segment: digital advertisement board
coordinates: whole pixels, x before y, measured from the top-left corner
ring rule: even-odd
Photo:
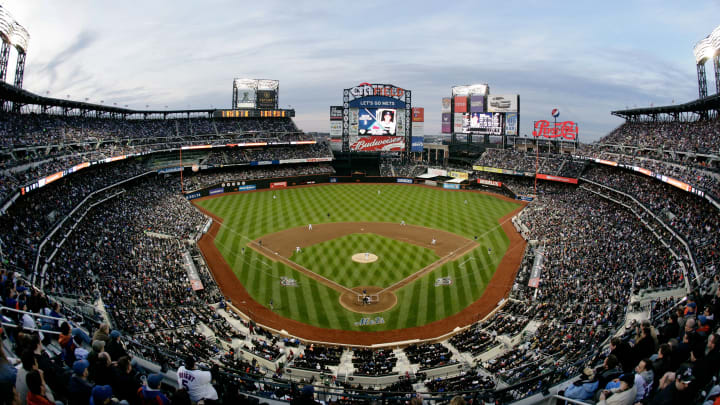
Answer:
[[[513,94],[509,95],[488,95],[488,105],[487,112],[517,112],[517,106],[518,94]]]
[[[333,121],[338,120],[336,121],[341,121],[343,117],[343,106],[331,106],[330,109],[330,120]]]
[[[517,113],[505,113],[505,134],[511,136],[518,136],[518,120]]]
[[[257,88],[257,81],[253,79],[235,79],[234,82],[235,91],[237,92],[237,100],[235,108],[255,108],[255,104]]]
[[[442,113],[441,120],[441,125],[442,133],[450,133],[452,132],[451,121],[451,113],[447,112],[449,113]]]
[[[485,97],[483,96],[470,96],[470,112],[485,112],[484,104],[485,102]]]
[[[362,136],[373,135],[382,136],[395,135],[397,131],[398,111],[393,109],[360,108],[358,111],[358,135]]]
[[[458,96],[454,98],[454,112],[457,113],[462,113],[467,112],[467,97],[463,96]]]
[[[277,104],[277,92],[273,90],[257,90],[256,95],[256,108],[261,109],[272,109],[276,108]]]
[[[342,122],[340,121],[330,121],[330,136],[333,138],[338,138],[342,136]]]
[[[502,134],[502,127],[503,123],[502,114],[498,113],[479,113],[471,113],[467,124],[466,131],[484,134]]]
[[[422,152],[423,148],[424,136],[424,122],[412,122],[412,129],[411,148],[411,152]]]

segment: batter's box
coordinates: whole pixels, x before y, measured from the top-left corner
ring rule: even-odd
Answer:
[[[297,287],[298,285],[297,281],[294,279],[293,278],[281,277],[281,285],[287,287]]]
[[[443,277],[441,278],[437,278],[434,285],[435,287],[444,286],[448,286],[452,285],[452,281],[451,277]]]

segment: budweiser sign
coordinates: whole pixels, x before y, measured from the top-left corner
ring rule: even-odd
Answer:
[[[574,122],[571,121],[559,122],[552,124],[546,120],[535,121],[533,136],[537,137],[541,136],[547,138],[562,138],[570,140],[576,140],[578,133],[578,125]]]
[[[404,151],[405,143],[404,137],[386,136],[367,136],[365,137],[359,137],[356,141],[351,144],[351,150],[360,151]]]

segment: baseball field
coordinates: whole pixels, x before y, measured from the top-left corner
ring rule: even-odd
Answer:
[[[211,238],[200,243],[207,260],[215,249],[222,257],[222,266],[209,263],[226,295],[232,297],[232,290],[244,290],[233,303],[259,317],[270,315],[280,327],[304,324],[313,329],[368,332],[404,330],[426,326],[462,312],[481,298],[501,262],[511,250],[519,257],[525,244],[512,243],[507,233],[510,215],[522,206],[508,199],[484,193],[445,190],[422,186],[362,184],[334,184],[227,194],[195,200],[196,206],[216,219]],[[229,272],[238,282],[226,279]]]

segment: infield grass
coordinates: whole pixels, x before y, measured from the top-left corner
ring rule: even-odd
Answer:
[[[280,315],[320,327],[349,330],[377,331],[418,326],[453,315],[480,298],[508,247],[509,241],[497,220],[515,210],[519,205],[486,194],[462,192],[407,185],[339,184],[234,194],[198,201],[199,205],[223,219],[223,224],[216,238],[216,245],[252,297],[265,306],[273,299],[275,311]],[[288,228],[328,222],[399,222],[403,220],[409,224],[445,230],[471,239],[478,235],[479,247],[397,291],[398,304],[388,311],[371,315],[384,317],[385,324],[356,327],[355,322],[366,316],[346,310],[339,304],[339,293],[278,262],[274,262],[248,248],[242,249],[250,240]],[[423,268],[424,259],[413,264],[409,249],[421,247],[399,242],[393,249],[398,259],[411,258],[402,261],[404,265],[397,275],[370,273],[361,276],[350,271],[334,274],[333,279],[348,287],[359,285],[379,285],[408,272],[412,273]],[[320,274],[333,272],[332,257],[357,253],[354,248],[343,250],[341,238],[329,241],[304,249],[302,258],[292,256],[294,260]],[[453,285],[434,287],[435,279],[446,276],[453,278]],[[281,276],[296,279],[299,287],[283,287],[280,282]]]

